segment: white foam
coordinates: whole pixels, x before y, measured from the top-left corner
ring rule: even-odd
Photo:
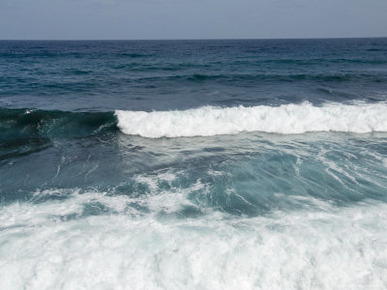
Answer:
[[[242,107],[244,106],[226,108],[214,107],[205,107],[180,111],[152,111],[154,112],[116,110],[115,114],[118,119],[118,126],[124,134],[137,135],[150,138],[173,137],[209,136],[223,134],[235,134],[241,132],[251,132],[258,131],[270,133],[291,134],[326,131],[364,133],[371,132],[387,132],[387,103],[377,103],[373,104],[359,103],[349,105],[336,103],[327,103],[319,107],[306,102],[301,104],[291,104],[274,107],[268,106]]]
[[[0,207],[0,289],[236,289],[307,289],[311,288],[328,289],[344,288],[349,289],[385,289],[387,285],[387,234],[387,203],[356,204],[352,207],[336,208],[329,203],[310,198],[309,202],[316,203],[321,210],[305,210],[290,212],[275,212],[270,215],[251,218],[237,217],[218,212],[209,212],[201,217],[188,219],[177,218],[165,220],[155,218],[154,211],[164,207],[172,211],[177,208],[176,200],[183,204],[188,202],[185,196],[190,192],[160,192],[159,196],[145,195],[141,197],[144,205],[149,205],[151,212],[138,217],[128,214],[127,205],[134,201],[129,196],[112,196],[102,193],[93,192],[81,194],[77,191],[48,190],[36,192],[35,196],[66,195],[67,199],[46,201],[39,203],[16,203]],[[59,215],[80,214],[85,203],[98,202],[115,209],[117,213],[63,220],[52,218]],[[306,197],[293,197],[297,199],[309,199]],[[174,194],[175,202],[170,199]]]

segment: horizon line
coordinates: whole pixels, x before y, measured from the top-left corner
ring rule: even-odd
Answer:
[[[18,38],[0,39],[0,41],[203,41],[220,40],[218,41],[227,40],[234,40],[232,41],[241,40],[321,40],[350,39],[368,39],[387,38],[387,36],[365,36],[363,37],[359,36],[351,37],[353,36],[343,37],[301,37],[267,38],[153,38],[155,39],[149,38],[140,38],[126,39],[122,38],[114,39],[97,39],[89,38],[91,39],[71,38],[66,38],[62,39],[58,38],[52,39],[45,39],[33,38],[29,39],[25,38],[26,39]]]

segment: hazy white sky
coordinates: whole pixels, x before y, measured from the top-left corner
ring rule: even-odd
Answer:
[[[236,38],[292,38],[337,37],[370,37],[387,36],[387,0],[0,0],[0,39],[181,39]]]

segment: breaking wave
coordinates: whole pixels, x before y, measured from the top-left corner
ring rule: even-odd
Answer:
[[[307,102],[300,104],[288,104],[275,107],[267,106],[243,107],[244,106],[224,108],[209,106],[181,111],[152,111],[154,112],[116,110],[115,114],[118,119],[118,126],[123,133],[131,135],[137,135],[150,138],[208,136],[224,134],[236,134],[242,132],[252,132],[257,131],[269,133],[290,134],[299,134],[309,132],[319,132],[326,131],[359,133],[382,132],[387,132],[387,103],[375,103],[371,104],[363,103],[349,104],[327,103],[322,106],[314,106]]]

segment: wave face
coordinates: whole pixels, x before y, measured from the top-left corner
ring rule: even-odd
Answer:
[[[53,140],[70,140],[76,138],[86,138],[94,136],[99,136],[117,131],[116,123],[116,119],[111,112],[72,112],[54,111],[31,109],[6,109],[2,108],[0,112],[0,161],[21,157],[46,150],[54,145]]]
[[[252,132],[257,131],[269,133],[292,134],[297,134],[309,132],[321,132],[328,131],[362,133],[387,131],[387,103],[381,103],[370,104],[360,103],[351,105],[335,103],[328,103],[318,107],[306,102],[301,104],[289,104],[276,107],[266,106],[245,107],[241,106],[228,108],[212,107],[204,107],[182,111],[156,111],[152,112],[115,110],[118,121],[118,126],[124,134],[137,135],[150,138],[208,136],[224,134],[234,134],[242,132]]]
[[[116,121],[112,113],[106,112],[72,112],[54,111],[31,109],[3,109],[0,109],[0,132],[3,139],[19,139],[32,138],[55,137],[72,137],[89,136],[116,129]]]

